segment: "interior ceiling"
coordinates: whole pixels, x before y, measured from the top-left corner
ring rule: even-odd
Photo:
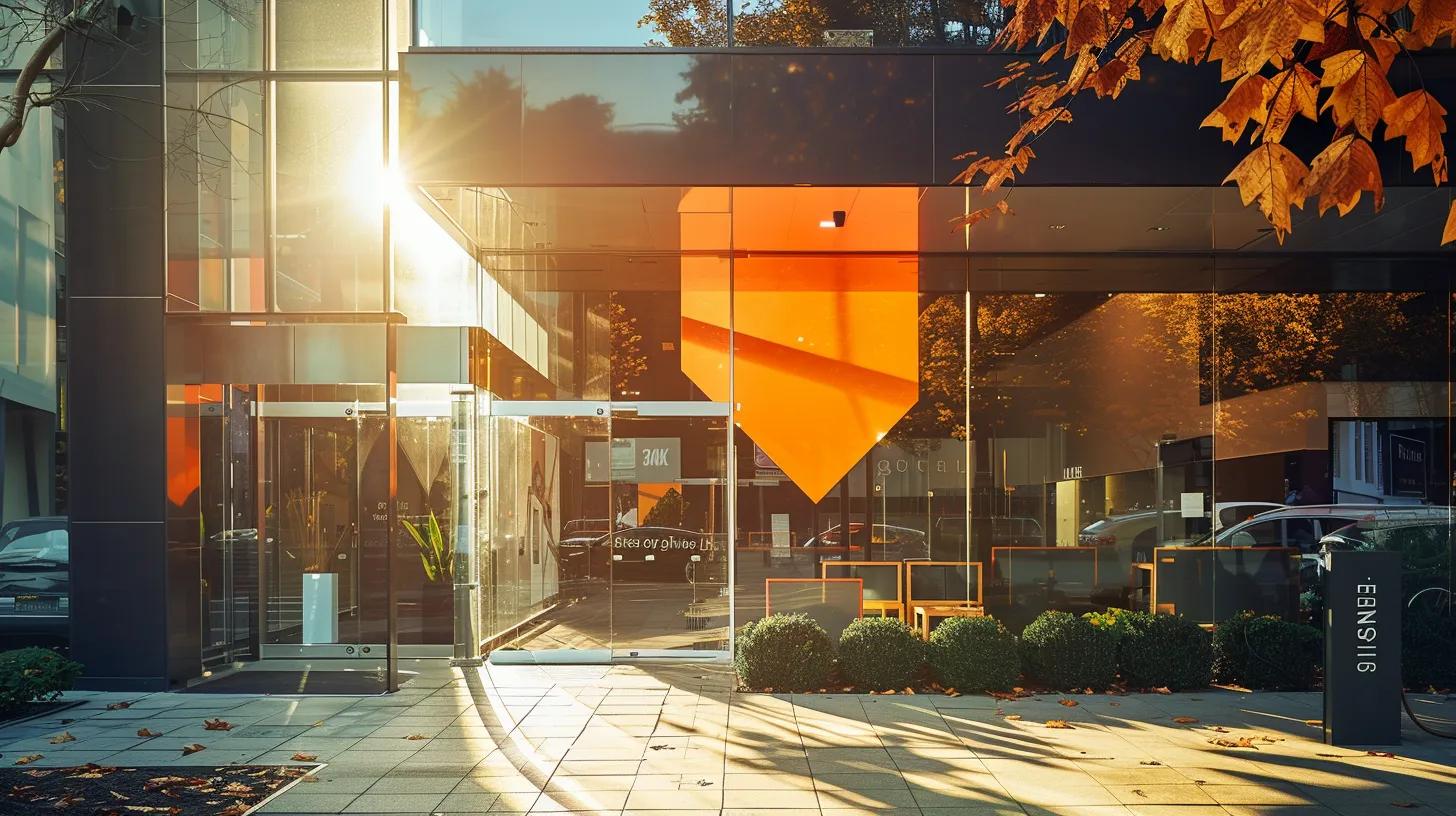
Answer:
[[[937,187],[918,190],[918,236],[907,243],[901,236],[881,250],[983,255],[1169,252],[1175,253],[1222,252],[1287,253],[1305,252],[1408,253],[1435,252],[1450,199],[1448,191],[1423,188],[1388,188],[1384,210],[1375,214],[1367,196],[1351,214],[1339,218],[1333,210],[1319,218],[1314,201],[1294,213],[1294,230],[1281,247],[1257,208],[1242,206],[1235,188],[1139,187],[1020,187],[1009,192],[1012,215],[992,217],[967,232],[949,226],[956,215],[998,202],[1002,195],[987,196],[974,189]],[[486,256],[547,252],[558,256],[563,267],[601,268],[600,255],[623,255],[623,263],[647,264],[651,256],[673,256],[682,249],[681,208],[687,200],[731,200],[725,188],[613,187],[609,188],[499,188],[493,194],[506,197],[525,234],[514,233],[509,247],[492,232],[464,230]],[[869,250],[874,244],[850,238],[864,235],[864,218],[885,219],[885,210],[861,193],[878,188],[786,188],[737,188],[727,209],[753,208],[753,217],[734,218],[733,247],[738,251],[856,252]],[[821,229],[818,221],[831,219],[834,208],[848,212],[845,230]],[[454,187],[426,191],[446,203],[459,192]],[[762,217],[766,205],[775,208],[773,217]],[[560,255],[582,254],[577,264]]]

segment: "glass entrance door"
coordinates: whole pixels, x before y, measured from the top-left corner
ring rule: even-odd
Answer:
[[[259,557],[256,518],[256,477],[251,458],[253,439],[251,420],[254,389],[232,386],[196,387],[197,446],[199,466],[197,522],[200,557],[201,620],[202,668],[210,672],[233,663],[258,657],[258,627]]]
[[[668,656],[697,657],[726,650],[728,626],[726,477],[727,406],[716,403],[612,403],[604,401],[493,401],[483,419],[482,449],[482,630],[485,642],[532,654],[521,658],[501,651],[494,658],[594,662]]]
[[[728,509],[726,503],[727,405],[690,402],[617,405],[613,409],[610,456],[615,527],[611,540],[611,596],[614,654],[618,659],[700,657],[703,652],[724,652],[728,647]]]

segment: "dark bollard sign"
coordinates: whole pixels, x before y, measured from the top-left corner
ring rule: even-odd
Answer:
[[[1334,745],[1394,745],[1400,743],[1402,678],[1401,665],[1401,615],[1402,609],[1401,562],[1399,553],[1387,551],[1335,551],[1330,553],[1325,592],[1326,596],[1324,742]]]

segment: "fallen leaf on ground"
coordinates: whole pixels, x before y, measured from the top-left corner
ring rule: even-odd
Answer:
[[[1255,748],[1254,741],[1251,737],[1240,737],[1236,739],[1224,738],[1214,738],[1209,740],[1209,743],[1222,747],[1235,748]]]
[[[1192,724],[1200,722],[1197,718],[1186,716],[1178,716],[1173,718],[1172,722],[1179,724]]]
[[[1389,758],[1394,758],[1395,754],[1391,752],[1387,752],[1367,751],[1365,755],[1369,756]]]
[[[1067,722],[1063,720],[1056,720],[1055,719],[1046,721],[1045,727],[1053,729],[1072,729],[1073,727]]]
[[[290,757],[291,761],[306,762],[313,762],[317,760],[317,755],[315,754],[300,752],[296,752]]]
[[[1406,801],[1395,801],[1390,803],[1394,807],[1406,809],[1411,809],[1419,807],[1417,803]]]
[[[27,765],[43,758],[43,754],[33,754],[24,756],[16,760],[14,764],[20,766]]]
[[[1159,766],[1163,764],[1160,761],[1152,760],[1144,760],[1139,762],[1140,765],[1155,766]]]
[[[1009,721],[1019,721],[1023,719],[1022,715],[1016,714],[1010,714],[1005,716],[1004,720],[1005,719]]]
[[[1322,720],[1316,719],[1308,719],[1304,721],[1306,725],[1314,727],[1320,727],[1323,725]]]
[[[220,719],[210,719],[203,722],[204,729],[210,731],[229,731],[234,727],[230,722]]]
[[[405,740],[414,741],[426,740],[428,737],[422,734],[411,734],[404,737]]]
[[[195,743],[184,746],[181,750],[183,756],[189,755],[195,753],[205,750],[206,746],[198,743]]]
[[[245,816],[250,811],[251,806],[242,802],[236,802],[218,813],[218,816]]]
[[[1208,726],[1208,730],[1219,733],[1228,733],[1229,729],[1221,726],[1216,725]]]
[[[139,729],[136,733],[138,737],[149,738],[160,736],[159,733],[151,731],[149,728],[144,727]]]
[[[1172,694],[1171,690],[1167,687],[1157,687],[1150,690],[1154,693],[1165,695]]]
[[[320,727],[324,725],[324,721],[320,720],[321,721],[316,721],[311,724],[310,727]]]
[[[1116,701],[1111,701],[1110,703],[1109,701],[1109,706],[1114,707],[1120,707],[1121,703],[1120,703]]]
[[[112,703],[106,706],[106,710],[122,710],[130,708],[132,704],[131,702],[115,702],[117,703]]]
[[[898,693],[895,689],[889,689],[879,693],[883,695],[894,695]]]
[[[1136,795],[1146,798],[1147,796],[1146,792],[1141,789],[1133,789],[1131,792]]]
[[[903,694],[910,695],[914,695],[917,693],[912,688],[908,687],[903,690]]]
[[[1067,707],[1077,707],[1080,702],[1066,698],[1063,698],[1058,701],[1060,705]]]
[[[77,739],[67,731],[66,731],[49,739],[50,744],[62,744],[72,742]]]

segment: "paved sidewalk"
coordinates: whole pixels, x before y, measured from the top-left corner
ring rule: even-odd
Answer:
[[[45,754],[35,765],[217,765],[231,763],[288,763],[295,752],[318,755],[317,781],[297,785],[265,806],[265,813],[534,813],[773,814],[777,816],[1076,814],[1123,816],[1307,815],[1403,813],[1456,814],[1456,741],[1437,740],[1407,727],[1406,745],[1389,757],[1320,744],[1320,695],[1215,691],[1169,695],[1075,695],[1069,707],[1058,694],[1003,702],[984,697],[731,694],[731,674],[722,666],[489,667],[463,674],[439,661],[421,661],[416,676],[396,695],[373,697],[268,697],[195,694],[78,694],[83,706],[0,730],[0,763],[25,754]],[[1446,718],[1446,730],[1456,731],[1456,701],[1422,697],[1417,708]],[[217,716],[235,725],[231,731],[206,731],[201,721]],[[48,739],[65,729],[76,741],[53,746]],[[182,758],[181,747],[202,742],[207,750]],[[127,709],[107,710],[118,699],[133,702]],[[1049,728],[1047,720],[1064,720],[1071,728]],[[136,738],[142,726],[163,736]]]

